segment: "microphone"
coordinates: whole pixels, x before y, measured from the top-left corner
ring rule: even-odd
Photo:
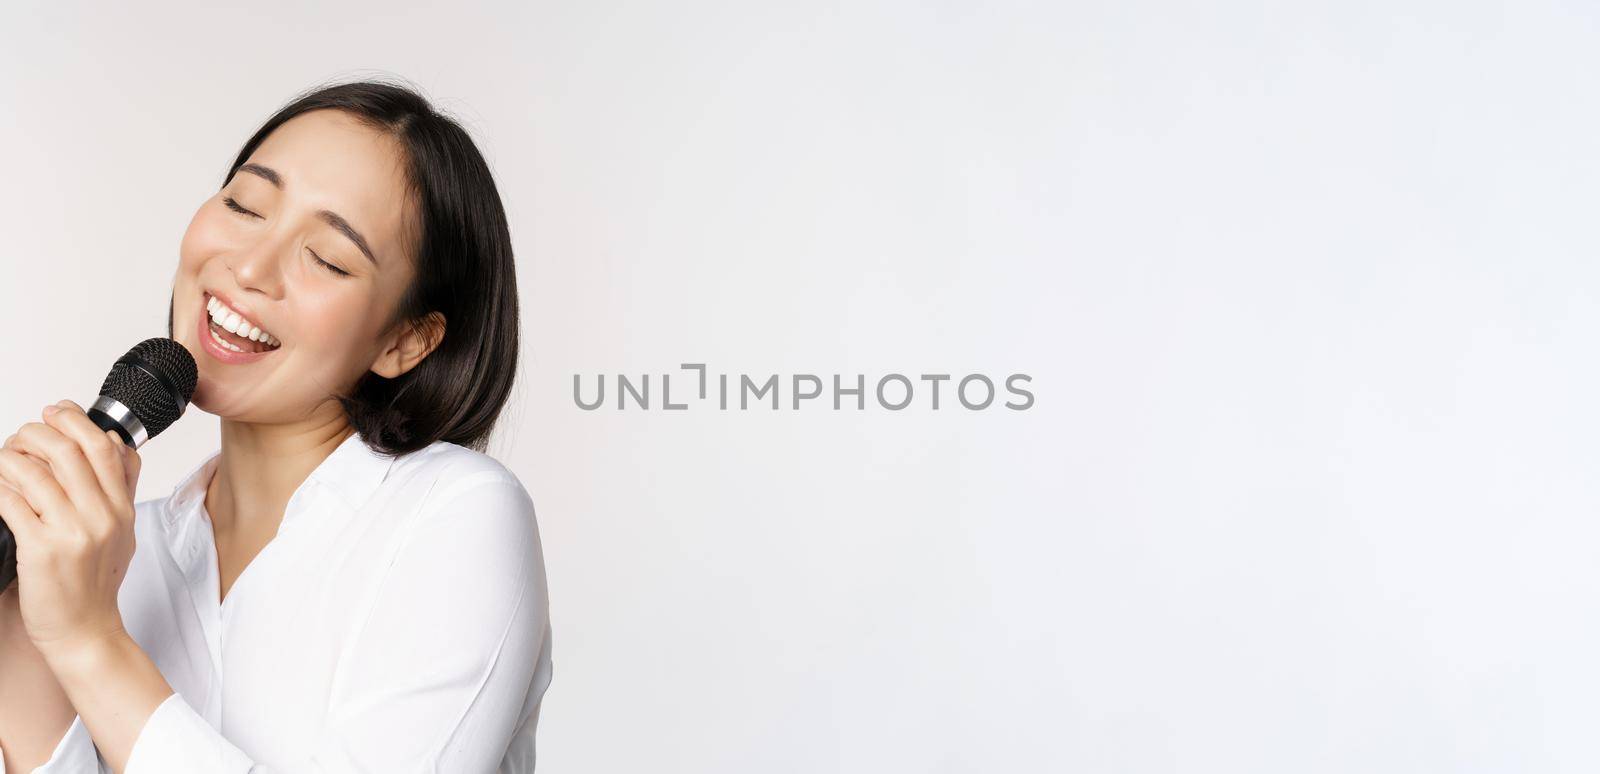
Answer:
[[[140,342],[116,361],[101,387],[99,396],[87,410],[87,414],[101,429],[115,431],[134,450],[166,429],[184,413],[197,385],[197,366],[192,356],[184,346],[171,339],[157,337]]]
[[[185,347],[172,339],[156,337],[140,342],[115,362],[100,388],[100,394],[85,413],[102,430],[114,431],[129,446],[136,449],[172,425],[185,411],[194,393],[198,378],[195,360]],[[11,530],[0,520],[0,590],[7,588],[16,576],[15,540]]]

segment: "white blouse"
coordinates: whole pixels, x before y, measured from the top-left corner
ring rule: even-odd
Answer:
[[[125,774],[259,774],[305,772],[533,772],[539,705],[552,677],[548,597],[541,543],[530,498],[517,479],[493,458],[444,441],[393,460],[373,453],[354,433],[317,467],[291,497],[278,533],[245,568],[220,604],[218,557],[203,495],[218,461],[216,452],[186,477],[169,497],[137,504],[136,549],[118,597],[125,627],[176,691],[155,710],[135,741]],[[72,774],[110,772],[79,717],[37,774]]]

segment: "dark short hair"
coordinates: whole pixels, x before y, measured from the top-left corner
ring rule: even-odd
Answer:
[[[519,347],[519,314],[513,254],[504,208],[488,165],[466,131],[409,86],[368,80],[317,87],[296,97],[270,117],[242,147],[224,179],[224,187],[270,133],[293,117],[315,110],[337,109],[394,138],[406,154],[406,167],[419,221],[412,225],[416,236],[415,277],[388,324],[419,324],[432,311],[444,316],[447,331],[436,349],[406,373],[390,380],[368,370],[340,401],[352,425],[371,449],[387,455],[405,454],[441,440],[482,451],[512,389]]]

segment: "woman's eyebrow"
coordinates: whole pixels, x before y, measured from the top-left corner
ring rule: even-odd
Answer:
[[[378,262],[365,239],[351,224],[338,214],[328,210],[319,210],[317,216],[337,230],[352,242],[373,265],[377,266]],[[265,180],[280,190],[284,188],[282,177],[274,169],[253,163],[247,163],[239,166],[238,171],[253,174]]]
[[[238,171],[254,174],[264,179],[275,187],[281,189],[283,188],[282,179],[276,171],[258,164],[252,163],[246,163],[239,167]]]

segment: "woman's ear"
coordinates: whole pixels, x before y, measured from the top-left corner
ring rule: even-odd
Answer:
[[[380,376],[392,379],[404,374],[417,365],[441,343],[446,331],[446,320],[440,312],[431,312],[422,319],[409,324],[402,325],[394,332],[370,370]]]

